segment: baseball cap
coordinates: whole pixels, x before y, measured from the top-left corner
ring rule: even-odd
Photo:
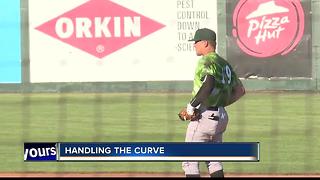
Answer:
[[[203,29],[198,29],[195,33],[194,38],[189,40],[190,41],[208,40],[210,40],[215,41],[216,39],[216,33],[214,31],[207,28],[201,28]]]

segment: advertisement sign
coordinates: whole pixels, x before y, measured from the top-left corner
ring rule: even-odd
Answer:
[[[228,60],[237,67],[237,71],[241,77],[311,77],[312,66],[311,32],[310,1],[286,0],[266,0],[256,1],[238,0],[240,1],[227,0],[227,12],[229,15],[227,21],[227,32],[228,36],[227,55]]]
[[[198,58],[195,53],[192,42],[188,42],[193,36],[197,29],[206,27],[217,31],[217,24],[216,1],[208,0],[164,0],[160,1],[140,0],[70,0],[66,1],[58,0],[54,1],[50,0],[29,0],[30,43],[30,76],[31,82],[97,82],[120,81],[151,81],[174,80],[192,80],[194,68]]]
[[[20,16],[20,0],[8,0],[6,1],[0,1],[0,52],[1,50],[0,57],[0,83],[21,83],[21,50],[20,45],[21,47]]]

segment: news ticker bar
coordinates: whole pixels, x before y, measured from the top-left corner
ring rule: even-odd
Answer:
[[[61,142],[54,143],[50,142],[45,142],[29,143],[24,143],[24,161],[242,161],[255,162],[259,161],[259,142],[249,142],[241,143],[237,142],[213,143],[162,143],[164,142],[156,143],[135,143],[137,142],[129,143],[98,143],[96,142],[92,143],[84,142],[86,143],[70,142],[67,143]]]

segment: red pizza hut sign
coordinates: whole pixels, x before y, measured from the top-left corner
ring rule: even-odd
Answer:
[[[286,55],[294,49],[300,41],[304,32],[304,14],[303,9],[299,0],[262,0],[256,1],[244,0],[240,0],[235,9],[233,15],[233,24],[234,28],[232,32],[233,36],[237,39],[237,43],[242,51],[252,56],[261,58],[274,56],[277,55]]]
[[[136,41],[164,27],[164,25],[153,20],[129,9],[119,5],[109,0],[91,0],[43,24],[37,27],[36,29],[46,34],[63,42],[87,52],[96,57],[102,58]]]

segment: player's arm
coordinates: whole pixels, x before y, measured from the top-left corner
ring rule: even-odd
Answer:
[[[198,106],[198,105],[202,103],[208,98],[212,91],[214,87],[215,81],[215,80],[214,76],[208,74],[204,76],[202,82],[203,82],[202,85],[199,90],[195,96],[190,102],[189,104],[194,108]]]
[[[233,85],[231,97],[230,98],[226,105],[226,106],[230,105],[238,100],[243,96],[244,96],[246,92],[245,93],[245,89],[240,79],[237,79],[237,83],[235,85],[234,87]]]

